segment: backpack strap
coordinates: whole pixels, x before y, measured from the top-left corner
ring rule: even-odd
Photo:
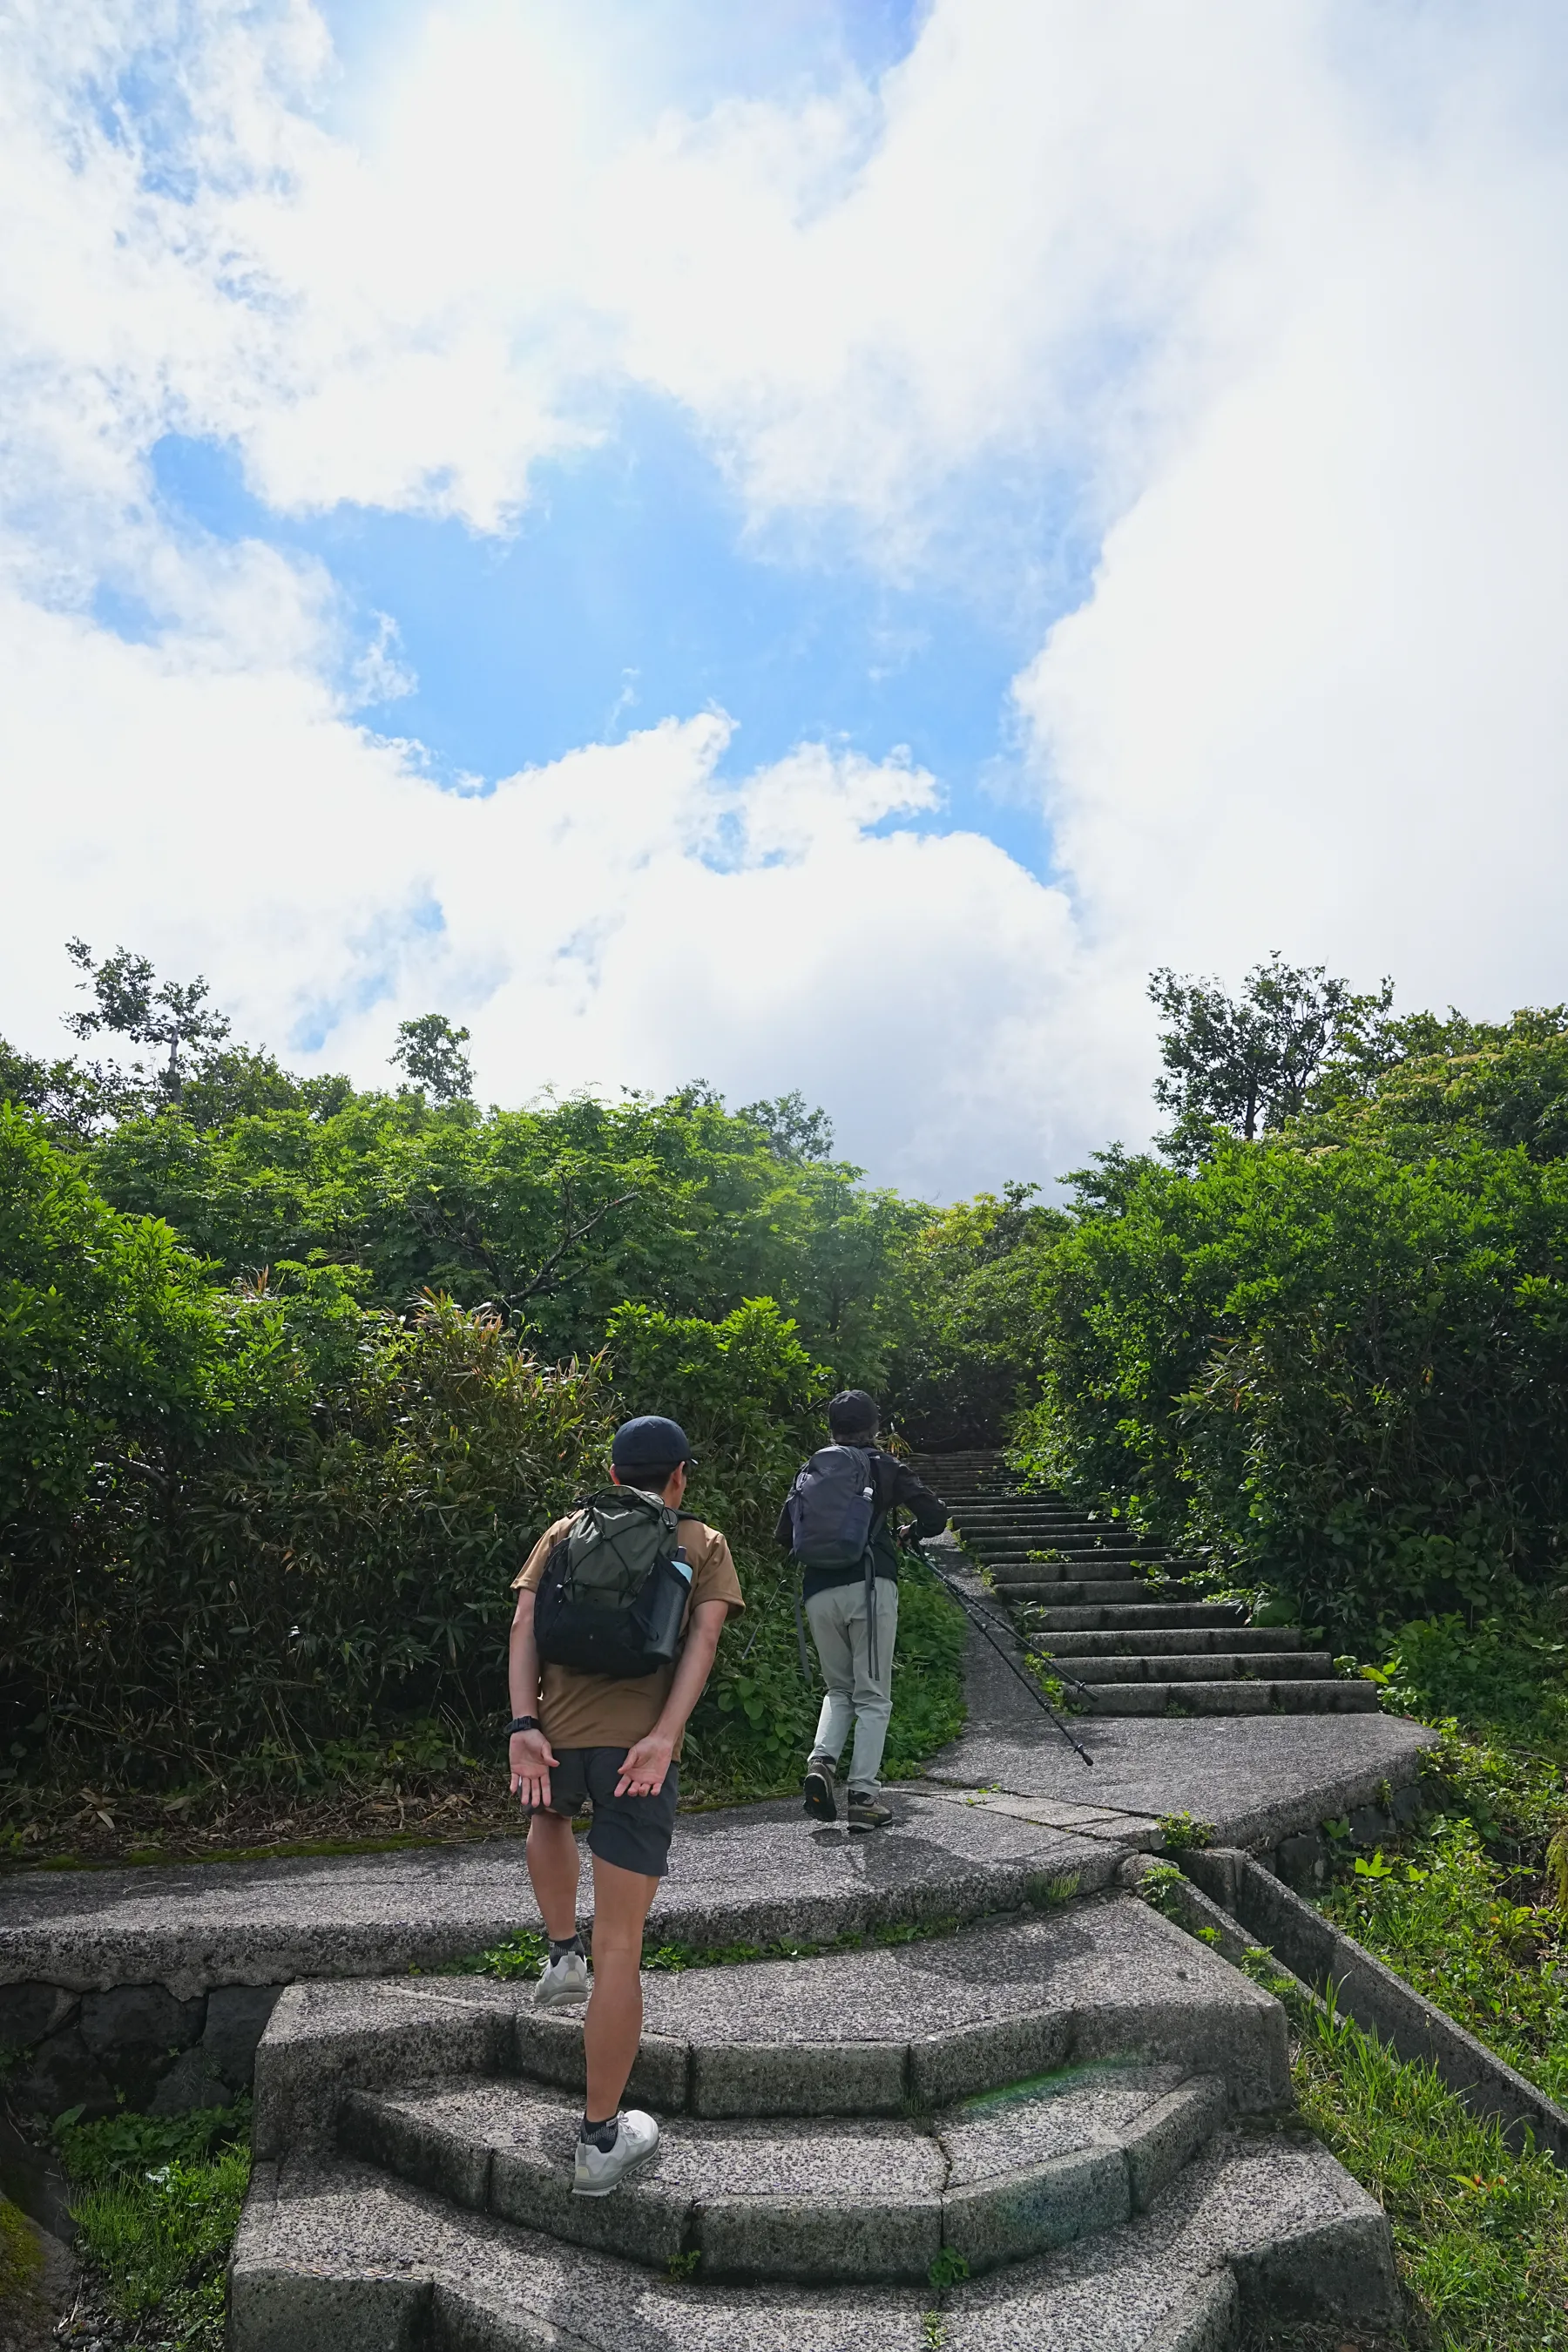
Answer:
[[[878,1643],[875,1542],[886,1513],[879,1515],[873,1512],[864,1559],[864,1570],[868,1635],[868,1666],[874,1682],[878,1675]],[[867,1465],[867,1476],[875,1487],[875,1466],[869,1448],[855,1449],[864,1453]]]

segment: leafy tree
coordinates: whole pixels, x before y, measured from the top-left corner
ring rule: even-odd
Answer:
[[[1323,967],[1290,967],[1277,952],[1247,974],[1239,997],[1228,997],[1216,981],[1180,977],[1167,966],[1151,975],[1148,993],[1167,1024],[1160,1034],[1161,1055],[1166,1075],[1154,1083],[1155,1101],[1176,1119],[1162,1148],[1179,1163],[1191,1164],[1205,1156],[1216,1126],[1251,1142],[1260,1131],[1277,1129],[1300,1111],[1323,1062],[1374,1030],[1393,1002],[1390,981],[1372,994],[1355,994],[1345,981],[1328,976]]]
[[[770,1295],[798,1320],[809,1345],[847,1378],[879,1379],[906,1297],[902,1247],[928,1213],[889,1193],[869,1191],[844,1163],[780,1159],[753,1120],[730,1113],[717,1097],[689,1087],[658,1102],[637,1095],[616,1106],[584,1097],[481,1117],[465,1105],[430,1106],[419,1095],[358,1096],[324,1118],[301,1108],[267,1111],[200,1130],[182,1109],[126,1121],[93,1148],[94,1171],[107,1196],[125,1211],[166,1216],[187,1244],[234,1276],[286,1259],[363,1266],[374,1301],[395,1308],[429,1288],[472,1306],[489,1301],[553,1358],[595,1353],[614,1311],[626,1300],[660,1304],[669,1313],[721,1319],[746,1298]]]
[[[115,1108],[122,1106],[121,1095],[105,1083],[107,1074],[85,1068],[68,1056],[50,1062],[19,1051],[0,1036],[0,1100],[40,1114],[58,1139],[83,1142]]]
[[[1495,1608],[1521,1587],[1561,1579],[1568,1521],[1568,1162],[1532,1163],[1521,1150],[1498,1151],[1472,1134],[1439,1159],[1408,1161],[1372,1144],[1313,1154],[1225,1141],[1194,1177],[1145,1161],[1111,1210],[1087,1204],[1045,1264],[1037,1291],[1043,1392],[1028,1433],[1038,1465],[1081,1499],[1121,1510],[1184,1549],[1211,1553],[1235,1577],[1287,1591],[1312,1622],[1354,1638],[1430,1608]]]
[[[179,1103],[184,1076],[182,1056],[199,1057],[204,1048],[216,1047],[228,1034],[230,1024],[223,1015],[205,1009],[209,984],[200,976],[188,982],[158,982],[151,961],[121,946],[100,964],[93,963],[91,950],[82,939],[68,940],[66,952],[86,976],[78,986],[93,993],[92,1008],[67,1016],[67,1026],[82,1040],[105,1030],[166,1051],[167,1059],[153,1083],[165,1099]]]
[[[285,1772],[321,1743],[385,1737],[388,1722],[443,1714],[465,1727],[500,1706],[509,1580],[531,1538],[597,1471],[612,1419],[599,1366],[545,1366],[489,1316],[433,1298],[408,1318],[363,1307],[344,1270],[287,1268],[222,1289],[160,1223],[117,1214],[27,1116],[5,1108],[0,1119],[0,1696],[8,1721],[61,1769],[72,1754],[153,1783],[205,1765]]]
[[[399,1024],[396,1045],[390,1058],[394,1066],[403,1069],[411,1086],[438,1104],[453,1103],[472,1097],[472,1065],[461,1050],[470,1038],[468,1028],[454,1029],[445,1014],[431,1013]]]
[[[835,1136],[829,1117],[821,1108],[808,1108],[803,1093],[796,1089],[772,1101],[762,1100],[742,1108],[736,1116],[761,1127],[779,1158],[795,1160],[831,1160]]]
[[[1005,1436],[1015,1413],[1032,1399],[1039,1324],[1035,1294],[1056,1239],[1069,1226],[1066,1213],[1039,1203],[1037,1185],[1010,1181],[1000,1194],[983,1193],[931,1217],[901,1254],[908,1304],[891,1369],[892,1396],[904,1433],[922,1444],[992,1444]]]
[[[1568,1005],[1519,1010],[1507,1022],[1482,1024],[1453,1013],[1446,1023],[1426,1013],[1387,1024],[1378,1057],[1340,1062],[1324,1073],[1291,1133],[1307,1147],[1371,1141],[1411,1158],[1468,1147],[1478,1135],[1501,1149],[1519,1146],[1538,1161],[1568,1157]]]

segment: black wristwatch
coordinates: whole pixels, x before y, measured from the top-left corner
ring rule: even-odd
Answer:
[[[512,1718],[509,1726],[508,1737],[540,1728],[539,1719],[534,1715],[525,1715]]]

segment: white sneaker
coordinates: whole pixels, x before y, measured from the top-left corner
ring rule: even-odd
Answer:
[[[627,2175],[646,2165],[657,2152],[660,2126],[651,2115],[634,2109],[620,2111],[616,2139],[608,2151],[601,2151],[595,2142],[579,2138],[576,2149],[574,2193],[582,2196],[604,2196],[612,2192]]]
[[[534,1995],[534,2005],[546,2009],[584,2003],[589,1998],[590,1979],[586,1958],[581,1950],[574,1950],[550,1963],[538,1981]]]

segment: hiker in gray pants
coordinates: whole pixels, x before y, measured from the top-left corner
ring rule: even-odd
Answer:
[[[898,1553],[893,1514],[902,1507],[912,1511],[922,1536],[940,1533],[948,1521],[948,1508],[910,1470],[879,1447],[879,1413],[876,1401],[863,1390],[836,1395],[827,1408],[831,1446],[819,1451],[798,1475],[777,1523],[776,1538],[801,1563],[804,1601],[826,1688],[805,1782],[805,1809],[825,1822],[837,1819],[836,1779],[839,1760],[853,1727],[847,1815],[851,1832],[868,1832],[889,1822],[892,1811],[879,1798],[878,1786],[891,1706],[891,1686],[898,1614]],[[863,1498],[862,1532],[842,1546],[824,1545],[816,1557],[800,1543],[805,1520],[798,1498],[815,1476],[830,1484],[837,1474],[840,1491]]]

